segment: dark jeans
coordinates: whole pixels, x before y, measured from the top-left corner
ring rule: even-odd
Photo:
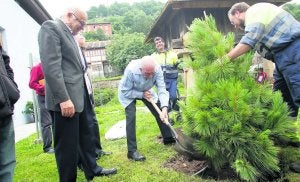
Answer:
[[[11,116],[4,118],[0,118],[0,181],[7,182],[12,182],[13,180],[14,169],[16,164],[15,149],[15,138],[13,121]]]
[[[43,143],[43,148],[44,152],[46,152],[51,148],[52,142],[52,121],[50,113],[46,108],[45,105],[45,96],[37,95],[39,107],[40,107],[41,126],[41,127]]]
[[[298,113],[298,108],[294,103],[292,98],[288,87],[283,77],[283,76],[278,73],[277,68],[275,68],[274,71],[273,75],[274,79],[274,83],[273,88],[274,91],[280,91],[282,95],[283,99],[287,104],[289,108],[290,114],[288,114],[292,117],[297,117]]]
[[[137,150],[136,137],[136,100],[133,101],[133,102],[128,105],[125,109],[126,117],[126,126],[127,142],[128,152],[133,152]],[[162,135],[164,141],[167,142],[171,140],[174,140],[172,136],[171,132],[167,125],[163,123],[160,119],[159,115],[151,103],[144,99],[141,99],[151,112],[153,116],[154,116],[156,120]]]
[[[276,74],[277,74],[275,79],[279,80],[283,80],[280,82],[282,82],[284,86],[281,86],[280,89],[285,88],[285,90],[288,90],[294,105],[299,108],[300,104],[300,38],[293,42],[288,46],[284,49],[274,54],[274,58],[277,70],[276,69]]]

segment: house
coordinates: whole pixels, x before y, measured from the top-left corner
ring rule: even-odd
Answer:
[[[111,66],[106,58],[106,51],[105,53],[106,48],[110,43],[110,41],[94,41],[92,42],[86,42],[86,47],[84,52],[88,65],[89,63],[89,68],[88,70],[90,75],[95,78],[96,77],[110,77],[119,75],[120,73]],[[102,29],[102,30],[107,37],[112,36],[112,30],[111,23],[89,23],[85,25],[83,32],[91,32],[99,30],[97,29]]]
[[[105,22],[107,23],[87,23],[85,26],[83,31],[86,32],[97,31],[98,29],[102,29],[103,33],[108,37],[112,36],[112,30],[111,23]]]
[[[109,41],[97,41],[93,42],[86,42],[85,47],[84,53],[88,64],[88,71],[90,76],[95,77],[104,77],[104,68],[103,63],[107,61],[106,58],[105,47],[111,42]]]
[[[30,68],[31,64],[39,61],[39,50],[37,38],[38,33],[40,26],[38,22],[42,22],[46,18],[50,18],[52,17],[45,12],[39,10],[43,10],[43,9],[39,2],[34,0],[27,0],[27,2],[32,2],[31,6],[21,7],[19,6],[26,1],[18,0],[14,1],[10,0],[1,0],[0,11],[0,39],[4,49],[10,57],[11,62],[10,64],[14,71],[16,81],[19,87],[21,94],[20,100],[15,104],[15,109],[14,120],[15,126],[23,124],[25,122],[25,118],[22,112],[25,108],[26,102],[32,100],[32,90],[28,87],[29,80]],[[33,9],[36,19],[34,19],[25,12],[28,11],[32,11]]]

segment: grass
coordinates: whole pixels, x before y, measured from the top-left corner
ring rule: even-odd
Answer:
[[[101,144],[105,151],[113,151],[112,155],[103,157],[97,161],[97,164],[105,168],[116,167],[119,172],[115,175],[107,177],[97,177],[92,181],[111,182],[184,182],[209,181],[198,177],[185,175],[172,169],[163,167],[164,163],[176,155],[176,153],[171,146],[165,146],[157,141],[157,137],[160,133],[156,122],[150,112],[145,112],[142,110],[137,109],[137,117],[136,130],[138,150],[147,157],[146,162],[134,162],[127,159],[127,150],[126,139],[110,140],[106,140],[104,136],[107,130],[117,122],[125,119],[125,113],[123,109],[116,98],[104,106],[95,109],[99,124],[101,139]],[[36,134],[34,134],[27,138],[18,142],[16,146],[17,163],[15,171],[14,182],[51,182],[58,181],[58,174],[54,155],[42,153],[42,144],[35,144]],[[290,181],[298,181],[300,178],[300,173],[290,173],[285,177]],[[85,181],[83,172],[78,170],[77,181]],[[143,106],[143,102],[138,102],[137,105],[139,107]]]
[[[127,150],[126,139],[112,140],[105,140],[104,137],[106,131],[112,126],[119,121],[125,119],[125,115],[124,110],[118,102],[115,100],[105,106],[96,108],[97,116],[100,128],[101,140],[102,145],[105,151],[113,151],[112,155],[103,157],[97,161],[97,164],[105,168],[115,167],[119,170],[117,174],[109,177],[97,177],[92,181],[119,181],[129,182],[152,181],[158,182],[161,181],[190,181],[203,181],[198,177],[194,177],[179,173],[171,169],[163,167],[163,164],[170,158],[176,155],[176,153],[171,146],[165,146],[157,141],[157,137],[160,133],[154,117],[148,112],[137,110],[137,133],[137,140],[138,150],[147,157],[146,162],[134,162],[127,159]],[[15,171],[14,181],[19,182],[47,182],[58,181],[58,174],[54,155],[42,153],[42,144],[35,144],[36,134],[34,134],[16,144],[17,165]],[[83,181],[85,180],[83,172],[78,170],[77,181]],[[142,102],[138,102],[136,106],[142,106]]]

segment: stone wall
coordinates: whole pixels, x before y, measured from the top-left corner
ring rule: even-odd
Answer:
[[[109,80],[97,81],[93,82],[93,87],[94,89],[105,88],[118,88],[118,85],[120,81],[119,79],[117,80]]]

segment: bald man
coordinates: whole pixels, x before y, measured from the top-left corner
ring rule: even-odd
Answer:
[[[137,161],[144,161],[146,158],[137,151],[136,136],[136,100],[141,100],[149,109],[155,118],[160,129],[161,133],[163,137],[163,141],[165,145],[170,144],[175,142],[170,130],[162,121],[169,118],[167,113],[168,107],[169,95],[166,89],[162,70],[159,65],[155,63],[154,57],[146,56],[141,59],[131,61],[125,70],[124,75],[119,85],[118,96],[120,102],[125,109],[126,115],[126,124],[127,144],[128,150],[127,157],[132,160]],[[153,106],[149,101],[150,99],[157,98],[156,93],[151,89],[154,85],[157,87],[159,102],[156,104],[162,109],[162,113],[158,115],[158,113]]]
[[[90,83],[86,76],[86,70],[87,66],[85,62],[79,46],[76,41],[74,36],[84,28],[87,18],[87,13],[78,8],[69,8],[60,19],[53,21],[45,21],[41,27],[38,38],[40,51],[40,56],[45,77],[46,85],[46,108],[50,110],[54,129],[54,146],[55,154],[59,175],[59,181],[76,181],[77,175],[77,167],[78,157],[82,158],[83,170],[87,180],[91,180],[96,176],[100,176],[114,174],[118,171],[114,168],[104,169],[96,164],[95,146],[91,139],[92,137],[92,128],[90,128],[87,121],[91,110],[93,109],[89,98],[91,91]]]

